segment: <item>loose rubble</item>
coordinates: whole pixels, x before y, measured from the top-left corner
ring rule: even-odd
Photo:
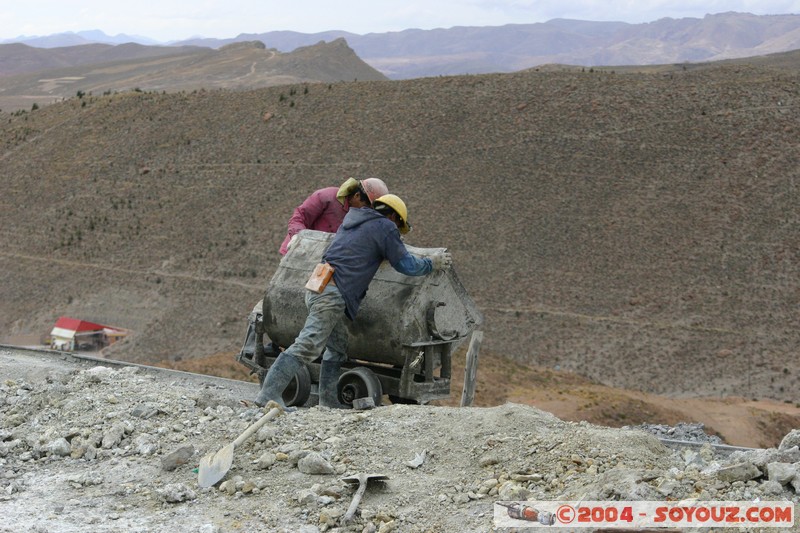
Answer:
[[[314,406],[276,417],[234,452],[234,464],[222,482],[205,490],[198,486],[196,469],[200,458],[225,446],[262,415],[262,410],[244,406],[230,389],[210,380],[202,385],[141,368],[93,366],[0,377],[0,505],[3,515],[0,532],[191,532],[265,531],[286,532],[492,532],[495,500],[677,500],[684,499],[748,501],[769,500],[800,502],[800,429],[788,434],[778,449],[739,451],[721,457],[709,442],[677,451],[664,446],[653,434],[640,428],[614,429],[564,421],[535,408],[514,404],[491,408],[456,408],[394,404],[364,411],[338,411]],[[341,524],[355,489],[340,478],[359,473],[387,475],[388,481],[368,487],[351,526]]]
[[[639,429],[648,432],[661,439],[677,440],[687,442],[706,442],[714,444],[722,444],[722,439],[715,435],[708,435],[705,431],[705,426],[701,423],[680,423],[674,426],[655,424],[643,424],[636,426],[626,426],[621,429]]]

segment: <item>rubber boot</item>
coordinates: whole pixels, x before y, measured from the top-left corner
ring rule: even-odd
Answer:
[[[339,402],[337,388],[340,371],[342,364],[341,362],[323,360],[320,366],[319,388],[319,406],[338,409],[345,409],[347,406]]]
[[[287,411],[294,411],[296,408],[290,408],[285,406],[282,396],[284,391],[294,377],[298,370],[302,367],[303,363],[290,354],[282,352],[269,369],[263,383],[260,391],[255,400],[256,405],[263,407],[270,400],[274,401],[280,405]]]

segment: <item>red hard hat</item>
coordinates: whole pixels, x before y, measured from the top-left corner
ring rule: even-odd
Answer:
[[[384,182],[377,178],[368,178],[360,181],[360,185],[369,198],[370,203],[374,203],[374,201],[384,195],[388,194],[388,188]]]

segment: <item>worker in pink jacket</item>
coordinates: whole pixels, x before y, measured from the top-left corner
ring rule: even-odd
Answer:
[[[295,209],[288,223],[288,232],[279,250],[282,256],[288,252],[289,244],[293,237],[303,229],[308,229],[334,233],[338,230],[346,214],[351,207],[355,208],[368,207],[378,198],[389,193],[388,189],[383,181],[377,178],[369,178],[362,180],[349,178],[339,187],[328,187],[315,191],[299,206]]]

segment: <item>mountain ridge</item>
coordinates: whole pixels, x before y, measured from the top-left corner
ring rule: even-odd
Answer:
[[[184,91],[226,89],[246,89],[295,83],[351,81],[355,79],[382,80],[386,78],[355,55],[342,38],[331,42],[302,47],[288,53],[281,53],[257,41],[231,43],[216,49],[193,46],[171,47],[153,47],[130,43],[116,46],[99,44],[52,49],[41,60],[49,65],[47,69],[0,77],[0,109],[14,111],[44,105],[71,97],[79,93],[105,93],[136,90],[159,91]],[[31,57],[20,50],[39,56],[44,52],[22,44],[0,45],[0,71],[14,71],[16,65],[30,65]],[[10,53],[5,47],[12,47]]]
[[[706,15],[702,18],[664,18],[648,23],[603,22],[557,19],[539,23],[492,26],[460,26],[427,30],[410,29],[394,32],[359,34],[336,30],[307,34],[290,31],[275,31],[260,33],[244,33],[229,39],[197,38],[170,42],[169,45],[189,45],[216,48],[238,41],[262,41],[269,47],[286,53],[299,47],[344,38],[359,57],[391,79],[405,79],[428,76],[511,72],[551,63],[561,63],[588,67],[661,64],[706,61],[747,57],[800,49],[800,15],[755,15],[748,13],[726,12]],[[29,43],[41,42],[30,38]],[[72,40],[76,34],[67,34]]]

